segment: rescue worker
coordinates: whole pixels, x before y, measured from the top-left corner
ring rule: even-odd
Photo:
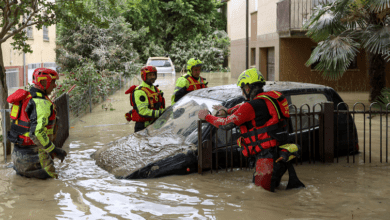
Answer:
[[[229,130],[235,126],[240,126],[241,137],[237,141],[239,146],[243,148],[241,153],[246,157],[256,157],[255,167],[256,166],[253,178],[255,185],[260,186],[269,191],[274,192],[275,188],[280,184],[280,180],[288,168],[289,172],[289,181],[287,189],[294,188],[305,187],[299,180],[290,161],[294,157],[299,156],[299,146],[292,144],[286,144],[288,135],[286,123],[289,116],[289,109],[287,100],[280,92],[274,91],[264,92],[263,87],[265,84],[265,80],[261,73],[255,68],[244,71],[240,74],[237,85],[242,89],[243,94],[247,101],[228,109],[222,106],[212,106],[218,111],[225,111],[229,116],[225,118],[217,117],[208,114],[208,109],[200,110],[198,114],[199,119],[205,120],[218,128]],[[279,146],[281,144],[285,145]]]
[[[48,96],[56,86],[56,82],[59,78],[58,72],[45,68],[38,68],[33,73],[33,85],[29,92],[22,89],[18,90],[7,98],[7,101],[12,104],[12,108],[10,116],[12,120],[12,125],[7,138],[14,143],[14,149],[12,155],[13,162],[16,173],[22,176],[42,179],[53,178],[58,178],[58,174],[56,173],[53,161],[54,157],[61,159],[61,163],[67,155],[66,151],[56,147],[52,142],[55,137],[53,133],[55,127],[56,113],[55,105],[51,101]]]
[[[158,86],[153,85],[157,78],[157,69],[153,66],[149,65],[141,68],[141,77],[143,81],[139,86],[135,85],[131,86],[124,94],[130,94],[130,103],[133,108],[134,109],[124,115],[128,121],[135,121],[135,132],[141,131],[154,122],[158,118],[162,115],[165,109],[165,100],[163,96],[163,92],[157,88]]]
[[[187,65],[187,73],[184,75],[178,78],[174,92],[171,98],[171,105],[173,105],[186,94],[192,91],[204,88],[207,88],[208,83],[205,78],[201,77],[200,76],[201,68],[203,64],[200,60],[195,58],[192,58],[188,60]]]

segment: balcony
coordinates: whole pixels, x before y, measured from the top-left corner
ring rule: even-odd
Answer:
[[[277,31],[281,38],[298,37],[305,37],[306,32],[303,28],[303,26],[308,19],[309,19],[312,14],[312,9],[316,6],[321,3],[327,3],[335,1],[333,0],[285,0],[277,3]]]

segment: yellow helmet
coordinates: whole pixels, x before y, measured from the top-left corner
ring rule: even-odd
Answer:
[[[201,66],[203,65],[202,61],[199,61],[201,60],[194,58],[192,58],[188,60],[187,65],[187,69],[190,73],[192,71],[192,67],[196,67]]]
[[[242,87],[246,85],[246,84],[250,85],[256,83],[264,83],[265,85],[265,80],[263,76],[260,71],[255,68],[251,68],[253,69],[248,69],[242,72],[239,77],[238,79],[237,86]]]

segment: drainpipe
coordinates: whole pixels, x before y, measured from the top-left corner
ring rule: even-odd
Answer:
[[[249,45],[249,27],[248,23],[249,17],[248,19],[249,13],[249,5],[248,1],[250,0],[246,0],[246,69],[250,68],[248,66],[248,61]]]

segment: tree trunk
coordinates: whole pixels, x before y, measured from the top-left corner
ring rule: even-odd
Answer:
[[[382,55],[380,54],[375,54],[368,52],[366,52],[368,60],[368,72],[370,80],[370,102],[376,102],[378,97],[381,93],[382,89],[386,87],[386,62]]]
[[[7,101],[6,100],[8,96],[8,90],[6,82],[6,77],[4,64],[1,43],[0,45],[0,109],[9,109],[9,105]],[[6,115],[5,119],[1,116],[3,121],[6,120],[6,126],[4,129],[3,127],[1,128],[8,132],[10,128],[10,118],[8,117],[8,113],[6,113]],[[11,154],[11,145],[8,139],[6,144],[7,146],[7,155]],[[3,126],[3,122],[2,120],[1,122],[1,126]],[[4,135],[2,134],[0,134],[0,135]],[[2,144],[3,146],[3,141]]]

